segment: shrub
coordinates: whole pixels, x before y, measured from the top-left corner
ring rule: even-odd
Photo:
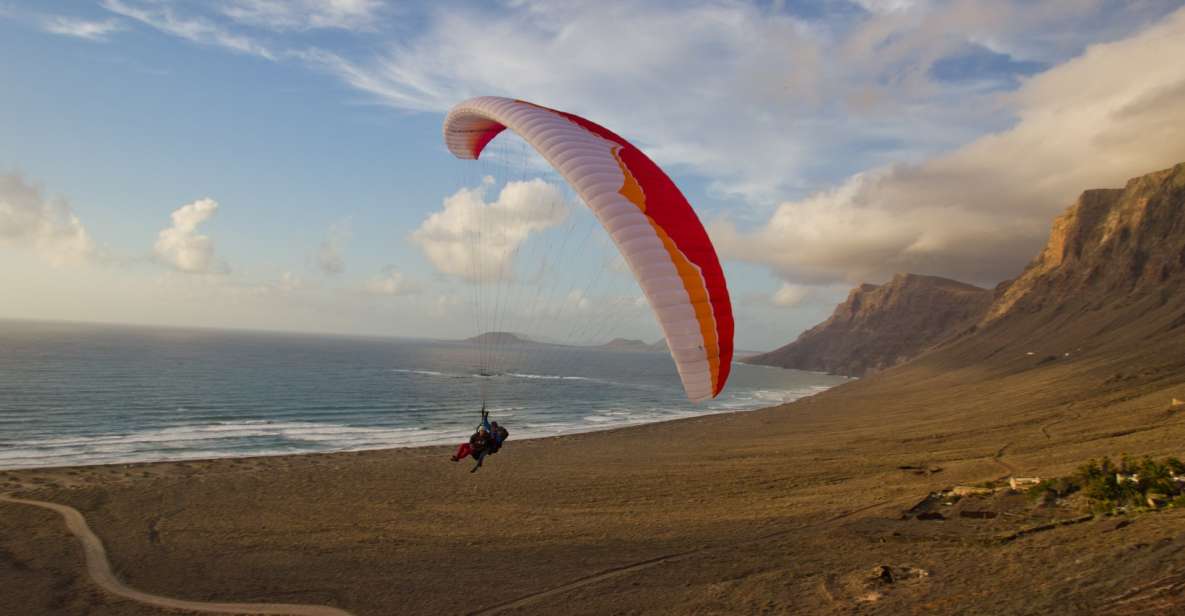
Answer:
[[[1181,490],[1171,476],[1184,466],[1177,458],[1170,458],[1161,463],[1145,457],[1137,461],[1125,455],[1117,466],[1106,456],[1100,461],[1092,460],[1078,469],[1073,478],[1080,483],[1085,494],[1091,501],[1095,509],[1112,509],[1118,507],[1145,508],[1149,493],[1174,497],[1181,494]],[[1135,480],[1121,481],[1116,475],[1139,477]],[[1183,497],[1177,497],[1173,502],[1181,501]]]

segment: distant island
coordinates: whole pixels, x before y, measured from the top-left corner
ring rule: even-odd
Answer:
[[[653,343],[648,343],[639,339],[615,338],[606,343],[600,344],[568,344],[535,340],[523,334],[503,331],[492,331],[464,339],[465,342],[484,344],[511,345],[545,345],[577,347],[621,351],[646,352],[667,352],[668,348],[664,337]]]
[[[496,331],[494,332],[487,332],[465,339],[466,342],[485,344],[541,344],[522,335],[509,332]]]
[[[595,346],[594,348],[622,351],[647,352],[666,352],[668,349],[665,339],[660,339],[653,343],[647,343],[639,339],[616,338],[604,344]]]

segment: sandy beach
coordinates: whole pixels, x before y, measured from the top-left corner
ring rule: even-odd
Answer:
[[[981,362],[982,342],[931,354],[913,363],[782,407],[556,438],[512,441],[477,474],[449,461],[446,447],[0,472],[3,492],[77,507],[106,546],[116,577],[139,591],[198,601],[328,605],[358,614],[522,613],[1084,613],[1156,613],[1181,601],[1185,575],[1185,513],[1178,509],[1119,518],[1099,516],[1050,525],[1026,505],[988,519],[949,515],[941,521],[902,515],[934,491],[1009,477],[1065,475],[1093,456],[1180,455],[1185,419],[1168,406],[1172,396],[1185,398],[1185,354],[1147,345],[1049,363],[1020,352],[1019,342]],[[7,605],[24,614],[153,614],[160,610],[101,591],[85,574],[81,547],[55,512],[5,502],[0,507],[0,581]],[[882,565],[896,573],[892,583],[876,579]],[[980,509],[1008,507],[987,501]]]

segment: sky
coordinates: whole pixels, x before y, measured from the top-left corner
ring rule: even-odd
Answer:
[[[0,2],[0,317],[454,338],[494,328],[526,331],[546,339],[591,343],[614,335],[655,341],[661,334],[634,284],[569,188],[520,142],[499,136],[485,162],[456,161],[443,146],[440,126],[449,107],[473,95],[511,96],[582,115],[631,140],[669,172],[700,214],[721,257],[737,314],[737,347],[763,351],[783,344],[825,317],[856,283],[882,283],[898,271],[938,275],[986,286],[1016,276],[1043,245],[1052,220],[1086,188],[1120,186],[1131,177],[1185,161],[1185,61],[1185,2],[1162,0],[831,0],[768,2],[605,2],[543,1],[386,3],[376,0],[125,0]],[[465,240],[480,228],[492,239],[476,251]]]

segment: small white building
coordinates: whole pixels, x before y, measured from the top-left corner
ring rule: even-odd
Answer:
[[[1039,484],[1042,480],[1038,477],[1010,477],[1009,482],[1011,489],[1017,491],[1026,491]]]
[[[955,486],[950,490],[950,494],[961,497],[963,496],[976,495],[989,495],[995,492],[993,488],[974,486]]]

